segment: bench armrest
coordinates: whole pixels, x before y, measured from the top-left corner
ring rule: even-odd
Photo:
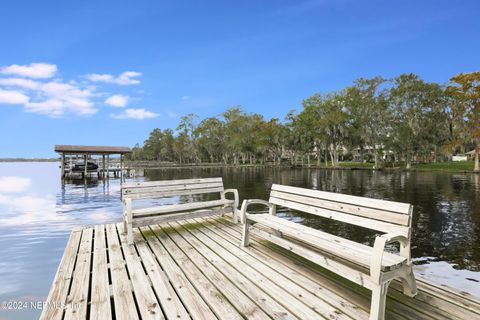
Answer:
[[[241,222],[242,224],[246,223],[246,217],[248,206],[252,204],[261,204],[267,206],[269,209],[269,213],[273,215],[275,214],[275,212],[276,206],[273,204],[261,199],[248,199],[243,201],[240,212],[241,214]]]
[[[232,193],[234,196],[234,207],[237,208],[238,208],[239,204],[239,194],[237,189],[225,189],[222,193],[223,196],[228,193]]]
[[[402,235],[390,234],[385,234],[376,237],[374,244],[373,250],[373,254],[371,260],[370,271],[370,275],[373,281],[377,283],[380,283],[383,254],[385,250],[386,245],[397,242],[400,243],[400,255],[407,259],[407,264],[410,265],[411,264],[410,249],[410,242],[408,238]]]
[[[239,198],[239,194],[237,189],[225,189],[225,190],[221,192],[221,198],[224,199],[225,199],[225,194],[229,193],[233,193],[234,197],[233,212],[233,223],[238,223],[238,214]]]
[[[409,244],[409,240],[404,236],[403,235],[389,234],[384,234],[379,237],[386,238],[386,244],[394,243],[395,242],[399,242],[402,246],[406,246]]]

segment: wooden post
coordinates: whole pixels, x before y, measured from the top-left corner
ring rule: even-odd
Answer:
[[[109,173],[110,159],[109,155],[107,155],[107,172],[106,170],[107,174],[107,178],[109,178]]]
[[[121,183],[123,183],[123,176],[124,178],[123,173],[123,156],[124,155],[120,154],[120,175]]]
[[[65,155],[62,151],[61,156],[61,178],[63,179],[65,175]]]
[[[85,154],[84,157],[84,167],[85,165],[84,172],[84,178],[87,179],[87,160],[88,154]]]
[[[102,155],[102,178],[105,178],[105,168],[106,170],[105,165],[105,155]]]
[[[73,161],[73,157],[72,155],[69,159],[70,167],[69,174],[70,179],[72,175]]]

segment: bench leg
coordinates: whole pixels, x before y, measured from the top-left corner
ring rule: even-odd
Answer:
[[[372,296],[370,314],[369,320],[385,320],[385,315],[386,299],[388,288],[390,282],[389,281],[372,288]]]
[[[127,243],[129,244],[133,244],[133,230],[132,225],[130,222],[127,226]]]
[[[234,224],[237,224],[238,222],[238,210],[235,208],[233,208],[233,215],[232,220]]]
[[[417,290],[415,277],[411,265],[407,270],[405,275],[401,277],[402,284],[403,288],[403,293],[409,297],[413,297],[417,295]]]
[[[125,233],[126,235],[128,227],[128,223],[126,217],[127,216],[124,216],[123,223],[123,233]]]
[[[245,221],[243,226],[243,230],[241,244],[242,247],[245,247],[249,245],[249,223],[246,221]]]

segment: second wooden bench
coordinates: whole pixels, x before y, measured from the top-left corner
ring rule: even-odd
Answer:
[[[269,201],[255,199],[243,201],[241,212],[242,221],[244,225],[241,246],[249,245],[249,234],[252,233],[270,241],[372,291],[370,320],[384,319],[386,297],[389,284],[393,279],[400,279],[404,287],[404,295],[415,296],[417,292],[410,254],[411,226],[413,205],[408,204],[320,191],[274,184],[271,190]],[[383,233],[376,237],[373,247],[292,222],[275,216],[277,206],[283,207],[366,228]],[[246,212],[251,204],[263,204],[269,208],[269,213],[253,214]],[[394,242],[400,243],[400,254],[385,252],[385,245]]]
[[[224,189],[222,177],[214,178],[171,180],[126,183],[122,185],[121,189],[124,218],[124,229],[127,230],[127,239],[129,244],[133,243],[133,237],[132,228],[154,224],[176,221],[192,218],[204,217],[229,213],[233,214],[233,221],[237,223],[237,210],[239,202],[238,190],[234,189]],[[151,206],[144,208],[133,208],[133,200],[167,198],[176,196],[184,196],[189,198],[190,202],[185,203]],[[217,199],[205,201],[200,201],[198,197],[206,194],[216,194]],[[232,192],[234,199],[227,199],[225,195]]]

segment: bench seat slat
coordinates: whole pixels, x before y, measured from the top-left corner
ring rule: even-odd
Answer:
[[[408,238],[409,236],[409,227],[402,226],[385,222],[362,217],[358,216],[345,214],[330,210],[317,207],[312,205],[304,204],[283,199],[274,197],[270,197],[270,202],[277,205],[312,214],[326,218],[333,219],[342,222],[356,225],[373,230],[380,231],[386,233],[390,233],[402,235]]]
[[[332,210],[342,213],[349,214],[396,224],[404,226],[408,226],[410,217],[409,215],[401,214],[383,210],[379,208],[375,209],[354,204],[333,201],[311,197],[307,195],[300,195],[278,191],[272,190],[271,193],[271,197],[279,198],[310,205]]]
[[[143,217],[139,217],[134,219],[132,223],[133,227],[147,226],[148,225],[159,224],[178,221],[189,219],[209,217],[209,216],[220,215],[227,213],[232,213],[234,209],[233,207],[228,207],[224,208],[217,208],[204,210],[200,210],[185,212],[169,214],[158,215]]]
[[[196,210],[204,208],[211,208],[225,205],[229,204],[230,205],[234,203],[234,200],[224,199],[208,201],[188,203],[169,205],[164,205],[152,207],[131,210],[134,218],[138,217],[147,216],[155,214],[162,214],[187,211]]]
[[[274,216],[267,214],[248,214],[248,220],[261,223],[261,225],[270,227],[275,230],[279,230],[282,234],[296,238],[316,248],[354,263],[366,269],[370,269],[370,260],[373,254],[373,249],[372,247],[329,234],[325,232],[308,227]],[[395,254],[385,252],[382,262],[382,269],[386,271],[395,269],[403,265],[407,259]]]
[[[308,189],[275,184],[273,183],[271,191],[278,191],[307,196],[322,199],[345,203],[346,204],[353,204],[365,207],[374,208],[380,208],[384,210],[408,215],[410,214],[410,204],[406,203],[397,202],[377,199],[355,196],[337,193]]]
[[[318,245],[323,247],[323,245],[329,246],[333,245],[333,250],[335,250],[335,255],[340,250],[349,250],[354,249],[357,254],[370,257],[372,253],[372,247],[350,240],[316,229],[293,222],[282,218],[274,217],[275,224],[280,228],[286,227],[303,236],[306,235],[315,241]],[[384,257],[385,266],[389,267],[403,264],[405,258],[400,257],[399,255],[393,254],[387,252]],[[257,220],[262,219],[262,225],[264,221],[269,221],[270,219],[265,213],[263,216],[259,216]],[[250,214],[249,219],[255,221],[257,214],[252,219]],[[369,258],[364,260],[367,262],[370,267],[370,262]],[[355,258],[354,261],[358,261]]]

